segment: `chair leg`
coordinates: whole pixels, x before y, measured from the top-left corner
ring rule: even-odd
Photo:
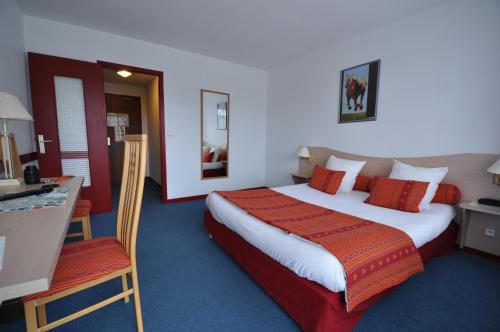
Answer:
[[[92,237],[91,230],[90,219],[88,215],[83,217],[82,216],[81,222],[82,226],[83,236],[84,240],[90,240]]]
[[[124,274],[121,276],[122,280],[122,284],[123,290],[124,292],[128,290],[128,287],[127,276],[128,275]],[[127,296],[123,298],[125,303],[129,303],[129,296]]]
[[[132,283],[133,289],[134,303],[136,315],[137,327],[138,332],[142,332],[144,331],[143,327],[142,314],[140,301],[140,297],[138,283],[137,271],[135,267],[135,265],[132,269]]]
[[[27,332],[34,332],[38,330],[37,319],[36,311],[35,306],[35,302],[33,301],[29,301],[24,303],[25,319]]]
[[[91,223],[90,219],[90,215],[88,215],[86,216],[86,220],[88,227],[88,235],[89,239],[92,239]]]
[[[41,305],[36,307],[36,308],[38,316],[38,322],[41,328],[42,327],[46,325],[47,325],[46,310],[45,304]]]

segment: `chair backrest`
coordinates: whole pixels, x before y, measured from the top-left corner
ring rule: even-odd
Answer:
[[[139,219],[143,195],[146,162],[147,146],[147,135],[125,135],[124,161],[118,211],[117,220],[117,237],[131,259],[133,265],[136,261],[136,242]]]

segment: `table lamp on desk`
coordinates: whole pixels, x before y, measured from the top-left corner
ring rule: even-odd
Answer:
[[[0,185],[16,185],[20,184],[19,177],[20,179],[22,171],[20,161],[15,142],[15,136],[7,131],[7,124],[8,120],[18,120],[33,121],[32,117],[16,96],[6,92],[0,92],[0,124],[2,127],[0,133],[1,144],[0,145]]]

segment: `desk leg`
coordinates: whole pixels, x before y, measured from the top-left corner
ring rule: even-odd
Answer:
[[[462,209],[462,218],[461,229],[460,243],[459,245],[461,250],[464,247],[467,236],[469,220],[470,218],[470,211],[466,209]]]

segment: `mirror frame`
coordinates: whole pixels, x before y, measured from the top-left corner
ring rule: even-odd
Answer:
[[[201,122],[200,120],[201,128],[200,151],[200,170],[201,180],[206,180],[228,178],[229,176],[229,144],[230,138],[229,140],[230,124],[230,110],[231,106],[230,99],[230,93],[220,91],[205,89],[200,89],[200,110]],[[203,97],[204,93],[211,93],[223,95],[227,96],[227,128],[226,151],[227,155],[226,174],[225,176],[207,177],[203,177],[203,142],[204,130],[203,132],[204,118],[203,114],[204,112],[204,106]]]

